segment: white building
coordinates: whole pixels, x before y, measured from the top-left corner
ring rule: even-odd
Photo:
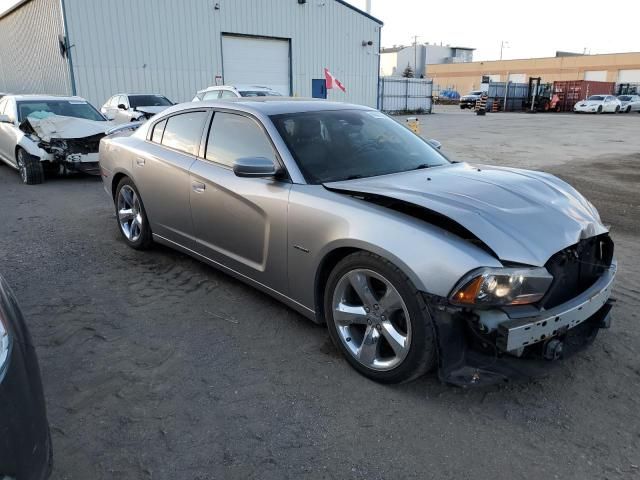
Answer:
[[[440,45],[425,43],[421,44],[420,43],[409,46],[397,46],[381,49],[380,76],[401,76],[408,65],[414,72],[414,77],[427,76],[428,65],[434,64],[461,63],[473,61],[473,48],[460,47]]]
[[[380,35],[382,22],[341,0],[23,0],[0,16],[0,91],[21,93],[78,94],[98,106],[117,92],[150,92],[163,94],[177,102],[190,100],[197,90],[216,84],[267,85],[287,95],[322,98],[325,67],[346,86],[347,92],[332,89],[328,93],[329,99],[376,106],[378,85]]]

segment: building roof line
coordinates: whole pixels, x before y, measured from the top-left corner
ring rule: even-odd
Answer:
[[[356,12],[374,21],[382,26],[384,24],[381,20],[362,10],[358,8],[344,0],[335,0],[335,1]]]
[[[20,0],[0,13],[0,19],[10,14],[21,7],[25,4],[32,0]]]

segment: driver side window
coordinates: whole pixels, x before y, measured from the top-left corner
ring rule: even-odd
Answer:
[[[248,157],[263,157],[276,162],[276,156],[273,148],[266,134],[258,124],[253,119],[240,115],[221,112],[215,112],[208,137],[205,159],[227,166],[232,167],[236,159]]]

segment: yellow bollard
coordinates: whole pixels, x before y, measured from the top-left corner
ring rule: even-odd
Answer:
[[[419,135],[420,133],[420,126],[419,119],[416,117],[410,117],[406,119],[407,125],[407,127],[415,133]]]

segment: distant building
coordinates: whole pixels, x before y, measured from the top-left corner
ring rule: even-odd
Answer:
[[[408,46],[396,46],[389,48],[385,48],[381,49],[380,76],[401,76],[407,66],[410,66],[417,78],[424,74],[430,64],[438,64],[472,62],[474,48],[456,47],[425,43]]]
[[[548,83],[565,80],[585,80],[615,82],[619,84],[640,84],[640,52],[627,53],[588,55],[559,55],[555,57],[494,61],[432,65],[427,66],[427,77],[434,79],[434,89],[453,89],[463,94],[480,87],[483,76],[489,76],[493,82],[508,81],[525,84],[532,77],[541,77],[543,82]]]

